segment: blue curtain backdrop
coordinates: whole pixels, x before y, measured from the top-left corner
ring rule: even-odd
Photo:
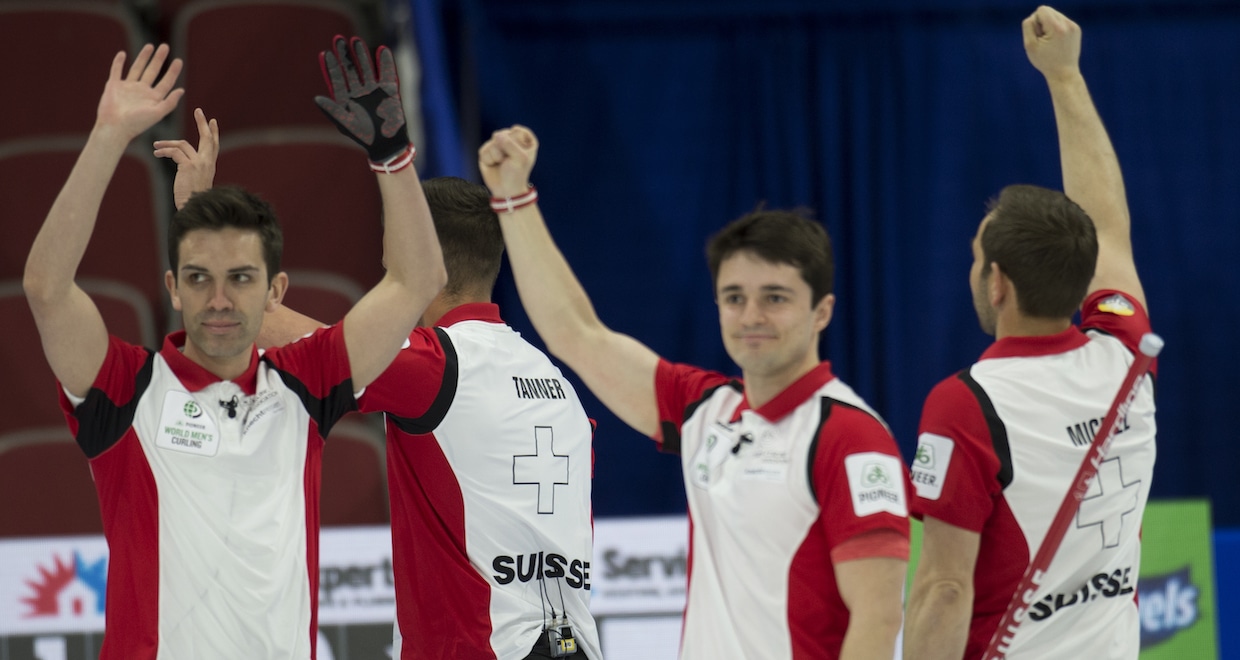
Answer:
[[[1045,84],[1024,56],[1019,23],[1035,6],[1008,0],[692,1],[413,0],[417,19],[437,36],[424,61],[450,67],[453,82],[427,92],[477,100],[475,112],[435,117],[456,103],[432,97],[428,123],[450,127],[463,115],[459,145],[442,132],[430,133],[446,144],[426,146],[468,154],[491,130],[517,122],[533,127],[542,142],[534,177],[551,230],[607,324],[640,339],[669,359],[736,373],[722,347],[702,248],[709,234],[756,205],[812,208],[833,236],[838,267],[837,312],[823,340],[822,355],[889,420],[907,460],[914,447],[922,400],[935,382],[969,365],[990,341],[978,329],[968,293],[969,243],[989,197],[1006,184],[1021,182],[1061,188],[1053,114]],[[1209,496],[1220,525],[1240,525],[1239,448],[1230,412],[1238,397],[1240,276],[1240,8],[1235,3],[1099,1],[1060,5],[1084,30],[1082,68],[1117,149],[1128,185],[1135,249],[1155,328],[1167,341],[1158,381],[1159,454],[1153,489],[1156,497]],[[614,418],[580,386],[598,425],[595,510],[598,515],[652,514],[684,510],[677,462]],[[538,343],[507,276],[496,294],[510,321]],[[474,176],[469,155],[460,163],[427,173]]]

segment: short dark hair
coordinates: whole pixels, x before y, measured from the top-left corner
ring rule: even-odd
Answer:
[[[811,304],[815,305],[833,290],[834,266],[830,238],[824,227],[812,219],[806,209],[786,210],[772,210],[758,209],[731,222],[711,238],[707,247],[707,256],[713,284],[717,286],[719,268],[723,261],[740,252],[749,252],[770,263],[792,265],[798,269],[803,280],[810,286],[812,294]]]
[[[426,180],[422,184],[443,254],[444,263],[448,278],[444,291],[447,296],[490,295],[501,267],[504,241],[497,214],[491,209],[489,190],[484,186],[456,177],[439,177]]]
[[[178,277],[180,243],[189,232],[201,229],[215,231],[231,228],[255,231],[260,237],[267,273],[268,285],[280,270],[283,246],[283,235],[278,219],[271,205],[257,195],[235,186],[222,186],[195,193],[182,208],[173,215],[167,237],[167,248],[168,260],[174,277]]]
[[[1062,192],[1031,185],[1013,185],[1004,188],[989,204],[989,218],[980,238],[983,261],[982,275],[989,276],[990,264],[996,263],[1015,286],[1021,313],[1036,318],[1070,318],[1082,303],[1095,272],[1098,254],[1098,242],[1093,222],[1085,211]]]

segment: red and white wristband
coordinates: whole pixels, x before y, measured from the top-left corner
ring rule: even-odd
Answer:
[[[370,167],[373,172],[391,174],[402,170],[409,166],[413,163],[416,156],[416,149],[411,143],[403,150],[385,161],[381,162],[370,161]]]
[[[491,209],[498,213],[511,213],[521,208],[534,204],[538,198],[537,190],[531,183],[527,192],[515,197],[492,197],[490,201]]]

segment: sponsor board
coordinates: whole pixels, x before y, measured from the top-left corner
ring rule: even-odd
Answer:
[[[1217,638],[1217,611],[1215,601],[1210,507],[1207,500],[1152,501],[1147,507],[1142,527],[1142,550],[1141,573],[1138,587],[1141,623],[1141,660],[1178,660],[1186,658],[1197,660],[1214,660],[1218,657]]]
[[[684,516],[597,520],[595,526],[594,561],[591,568],[591,610],[595,615],[681,613],[685,606],[688,566],[688,522]]]
[[[0,540],[0,636],[31,635],[62,632],[103,632],[107,561],[107,546],[101,536]],[[395,603],[389,530],[385,527],[353,527],[323,530],[320,539],[320,597],[319,620],[323,625],[362,623],[390,623],[394,619]]]
[[[59,537],[54,539],[0,540],[0,636],[103,630],[107,558],[107,546],[101,537]]]

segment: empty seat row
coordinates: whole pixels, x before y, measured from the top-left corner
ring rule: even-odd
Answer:
[[[0,501],[7,503],[0,510],[0,538],[34,537],[102,534],[102,524],[99,507],[88,462],[65,425],[61,423],[0,434]],[[381,431],[367,420],[345,419],[338,424],[329,436],[324,450],[321,489],[320,518],[324,526],[357,525],[383,525],[389,522],[384,445]]]
[[[197,0],[175,7],[171,39],[173,54],[186,62],[179,83],[187,93],[166,130],[173,135],[195,135],[193,108],[201,107],[229,131],[281,126],[322,126],[323,120],[312,99],[326,89],[316,62],[318,53],[331,43],[333,35],[358,35],[362,21],[352,4],[327,0]],[[6,75],[6,89],[29,96],[21,102],[0,104],[0,141],[52,135],[85,135],[93,125],[97,101],[114,55],[121,50],[131,55],[152,36],[141,30],[133,15],[120,3],[61,0],[0,3],[0,41],[29,59],[23,66],[10,67]]]

